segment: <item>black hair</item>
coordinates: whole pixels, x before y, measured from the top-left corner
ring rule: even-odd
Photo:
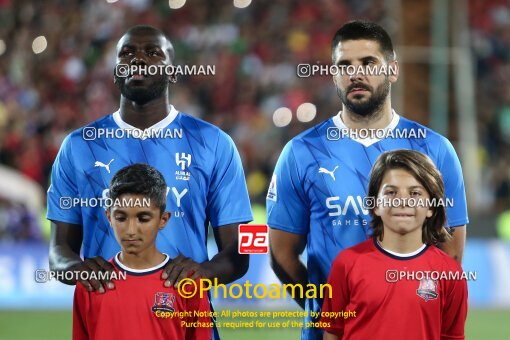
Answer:
[[[174,61],[175,53],[173,45],[164,32],[154,26],[142,24],[143,25],[136,25],[131,27],[127,30],[125,34],[135,34],[141,32],[151,32],[161,36],[164,37],[167,43],[166,50],[169,54],[170,60],[173,64]]]
[[[345,24],[337,30],[332,40],[332,58],[335,63],[335,54],[336,48],[340,42],[351,40],[360,40],[364,39],[378,42],[381,51],[384,55],[387,61],[391,61],[395,59],[395,55],[391,39],[389,35],[382,26],[372,22],[360,20],[354,20]]]
[[[160,208],[162,214],[166,208],[166,202],[167,186],[163,176],[157,169],[147,164],[137,163],[123,168],[116,173],[111,180],[109,190],[109,197],[114,201],[122,195],[127,194],[143,195],[145,197],[150,199],[152,204]]]

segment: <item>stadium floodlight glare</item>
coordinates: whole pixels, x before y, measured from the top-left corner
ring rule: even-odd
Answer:
[[[298,106],[296,114],[298,121],[306,123],[311,121],[315,118],[317,111],[316,107],[315,105],[311,103],[305,102]]]
[[[233,5],[238,8],[245,8],[249,6],[251,4],[252,0],[233,0]]]
[[[114,3],[118,1],[119,0],[106,0],[107,3]]]
[[[169,0],[169,7],[172,9],[178,9],[184,6],[186,2],[186,0]]]
[[[4,41],[0,39],[0,56],[4,54],[6,50],[6,45]]]
[[[38,36],[33,40],[32,47],[33,52],[36,54],[42,53],[47,47],[47,41],[45,37],[43,36]]]
[[[292,118],[292,112],[289,108],[285,107],[281,107],[277,109],[276,109],[273,114],[273,121],[276,127],[284,127],[288,125],[291,122]]]

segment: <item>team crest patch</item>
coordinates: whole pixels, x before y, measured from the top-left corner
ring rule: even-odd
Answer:
[[[417,295],[424,299],[426,301],[436,299],[438,296],[437,290],[438,282],[437,280],[433,280],[429,278],[424,278],[420,280],[420,282],[419,286],[417,290]]]
[[[268,200],[277,201],[277,197],[276,178],[276,174],[273,174],[271,182],[268,189],[267,198]]]
[[[190,171],[188,171],[191,164],[191,158],[192,158],[191,154],[183,153],[176,153],[175,155],[176,165],[182,169],[175,172],[176,178],[178,180],[182,180],[189,181],[190,177],[191,176]]]
[[[175,297],[173,294],[164,292],[157,292],[155,295],[155,300],[154,304],[152,308],[152,311],[157,314],[161,314],[156,312],[174,312],[175,308],[174,307]]]

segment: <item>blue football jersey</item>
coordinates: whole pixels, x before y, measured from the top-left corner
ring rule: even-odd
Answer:
[[[386,151],[398,149],[413,149],[426,154],[431,158],[442,174],[445,186],[448,226],[460,226],[468,223],[467,209],[464,185],[460,162],[452,145],[447,139],[430,129],[400,116],[394,111],[393,116],[381,139],[372,138],[356,139],[341,133],[348,130],[338,115],[321,123],[293,138],[284,148],[277,163],[267,195],[267,206],[268,224],[272,228],[298,234],[307,235],[307,265],[310,283],[317,285],[326,283],[332,262],[340,251],[366,240],[371,234],[370,217],[363,200],[367,192],[370,172],[373,165],[380,154]],[[314,328],[304,328],[302,334],[303,339],[322,339],[321,331]],[[309,316],[311,311],[319,312],[323,301],[307,299],[306,308]],[[310,316],[304,321],[312,321]]]
[[[64,141],[53,166],[51,184],[48,193],[48,219],[75,224],[83,228],[82,252],[85,258],[99,256],[110,260],[120,249],[105,215],[104,205],[96,204],[95,199],[104,199],[107,195],[110,180],[117,171],[128,165],[136,163],[146,163],[158,169],[163,175],[167,184],[167,211],[171,211],[171,217],[166,227],[159,232],[156,243],[158,249],[173,258],[180,254],[199,262],[208,260],[206,242],[208,225],[215,227],[252,220],[251,208],[240,156],[231,138],[217,127],[171,108],[170,114],[160,122],[143,131],[124,122],[117,111],[71,133]],[[76,197],[84,201],[87,205],[70,203]]]

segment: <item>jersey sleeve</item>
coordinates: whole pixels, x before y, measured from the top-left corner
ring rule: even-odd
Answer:
[[[271,228],[277,229],[297,234],[307,234],[309,229],[310,214],[305,194],[301,177],[299,175],[297,163],[294,153],[293,144],[291,140],[284,148],[277,162],[266,199],[267,217],[268,223]]]
[[[468,301],[467,281],[464,279],[457,279],[455,280],[450,280],[446,281],[447,287],[447,294],[442,313],[442,319],[441,340],[454,340],[465,339],[464,331],[468,305]],[[457,264],[458,269],[452,270],[460,274],[463,272]]]
[[[251,207],[243,168],[240,156],[232,139],[224,133],[220,132],[219,139],[217,144],[215,162],[208,195],[207,213],[213,227],[221,226],[233,223],[248,222],[253,219],[251,211]]]
[[[327,294],[326,295],[323,302],[320,321],[322,324],[321,328],[324,330],[337,336],[341,339],[344,333],[345,319],[341,317],[332,318],[327,316],[329,312],[337,312],[344,311],[349,302],[349,292],[347,276],[346,263],[344,259],[344,254],[341,253],[334,261],[329,275],[328,282],[332,290],[331,295]]]
[[[47,218],[50,220],[59,221],[74,224],[82,225],[82,220],[80,206],[71,204],[72,199],[79,196],[76,181],[75,168],[73,164],[71,136],[67,136],[62,145],[56,158],[52,168],[51,179],[51,184],[47,193]]]
[[[88,340],[89,336],[87,328],[87,323],[86,312],[89,308],[89,303],[88,294],[84,287],[80,284],[77,284],[75,290],[74,294],[73,309],[73,323],[72,340]]]
[[[445,187],[446,200],[452,200],[452,204],[449,204],[446,209],[447,214],[448,226],[452,227],[461,226],[469,223],[467,211],[467,206],[465,190],[461,165],[455,150],[450,142],[444,137],[445,144],[444,153],[440,164],[439,169],[442,174]]]
[[[212,322],[212,318],[204,315],[211,311],[209,300],[206,294],[201,298],[199,294],[195,294],[195,296],[190,299],[188,303],[188,311],[192,312],[192,315],[194,315],[193,311],[206,312],[200,316],[194,316],[188,317],[188,322],[199,322],[203,324],[209,324]],[[211,339],[212,335],[212,327],[188,327],[186,330],[185,340],[205,339]],[[197,284],[201,284],[198,281]]]

